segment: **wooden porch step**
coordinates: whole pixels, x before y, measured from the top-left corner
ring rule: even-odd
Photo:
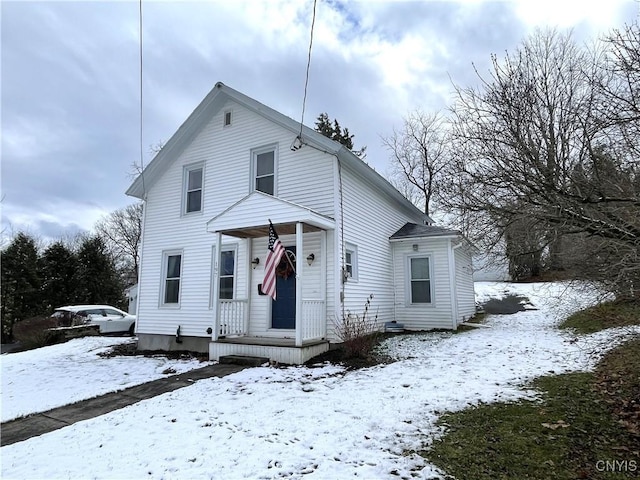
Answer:
[[[266,363],[269,363],[269,358],[263,357],[259,357],[236,355],[227,355],[219,357],[219,364],[231,364],[247,366],[260,366]]]

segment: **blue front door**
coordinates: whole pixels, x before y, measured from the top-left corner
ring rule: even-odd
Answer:
[[[280,275],[276,276],[276,300],[272,301],[272,328],[277,329],[295,329],[295,314],[296,292],[296,282],[295,273],[291,272],[286,278]],[[286,247],[286,252],[295,267],[295,247]],[[280,265],[284,267],[283,262],[287,262],[283,255]],[[286,268],[279,268],[280,271]]]

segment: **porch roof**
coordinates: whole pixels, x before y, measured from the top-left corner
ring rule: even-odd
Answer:
[[[390,238],[391,241],[407,239],[434,237],[458,237],[462,235],[460,231],[432,225],[420,225],[413,223],[407,223],[393,234]]]
[[[212,233],[219,232],[225,235],[243,238],[266,237],[269,232],[269,219],[273,223],[279,235],[295,233],[295,224],[299,222],[304,223],[303,232],[335,229],[335,221],[331,218],[306,207],[257,191],[255,191],[240,200],[207,222],[207,231]]]

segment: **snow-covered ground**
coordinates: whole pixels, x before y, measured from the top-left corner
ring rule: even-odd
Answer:
[[[169,368],[178,373],[207,365],[196,360],[170,360],[165,357],[153,357],[123,356],[111,358],[102,358],[96,353],[108,351],[114,345],[131,342],[131,337],[94,337],[75,339],[63,344],[0,356],[0,364],[2,381],[0,393],[1,403],[1,421],[4,422],[30,413],[39,412],[129,387],[167,376],[161,372]]]
[[[420,457],[408,452],[428,445],[439,432],[434,423],[442,412],[459,410],[473,404],[535,396],[535,392],[522,388],[528,380],[543,374],[591,369],[597,360],[593,347],[608,348],[631,330],[609,331],[578,339],[555,328],[557,322],[572,311],[592,303],[594,296],[562,285],[478,283],[476,287],[479,301],[511,294],[527,296],[539,310],[528,310],[511,315],[487,317],[490,327],[459,333],[430,333],[394,337],[383,344],[384,352],[400,360],[392,364],[348,372],[339,366],[325,365],[315,368],[253,368],[223,378],[202,380],[196,384],[30,440],[1,448],[2,478],[149,478],[153,479],[318,478],[437,478],[437,471]],[[3,400],[7,373],[2,356]],[[23,393],[14,389],[15,398]]]

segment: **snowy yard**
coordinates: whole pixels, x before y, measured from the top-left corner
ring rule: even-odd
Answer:
[[[1,448],[2,478],[164,478],[328,478],[438,478],[436,471],[419,456],[406,452],[425,447],[438,432],[433,424],[442,412],[462,409],[474,403],[530,397],[536,394],[521,387],[535,376],[592,368],[597,358],[591,354],[593,343],[613,345],[622,332],[607,331],[575,341],[574,335],[553,328],[562,317],[593,302],[590,296],[559,285],[479,283],[475,285],[479,301],[510,294],[527,296],[538,310],[529,310],[510,315],[487,317],[488,327],[461,333],[430,333],[394,337],[383,343],[384,352],[400,360],[392,364],[348,372],[337,366],[248,369],[228,377],[203,380],[190,386],[36,438]],[[3,419],[23,413],[44,410],[75,393],[76,399],[96,395],[160,376],[166,365],[144,364],[144,358],[99,359],[93,351],[106,345],[95,345],[82,353],[79,341],[34,352],[1,356]],[[110,364],[115,374],[102,381]],[[179,368],[189,369],[195,366],[187,363]]]

